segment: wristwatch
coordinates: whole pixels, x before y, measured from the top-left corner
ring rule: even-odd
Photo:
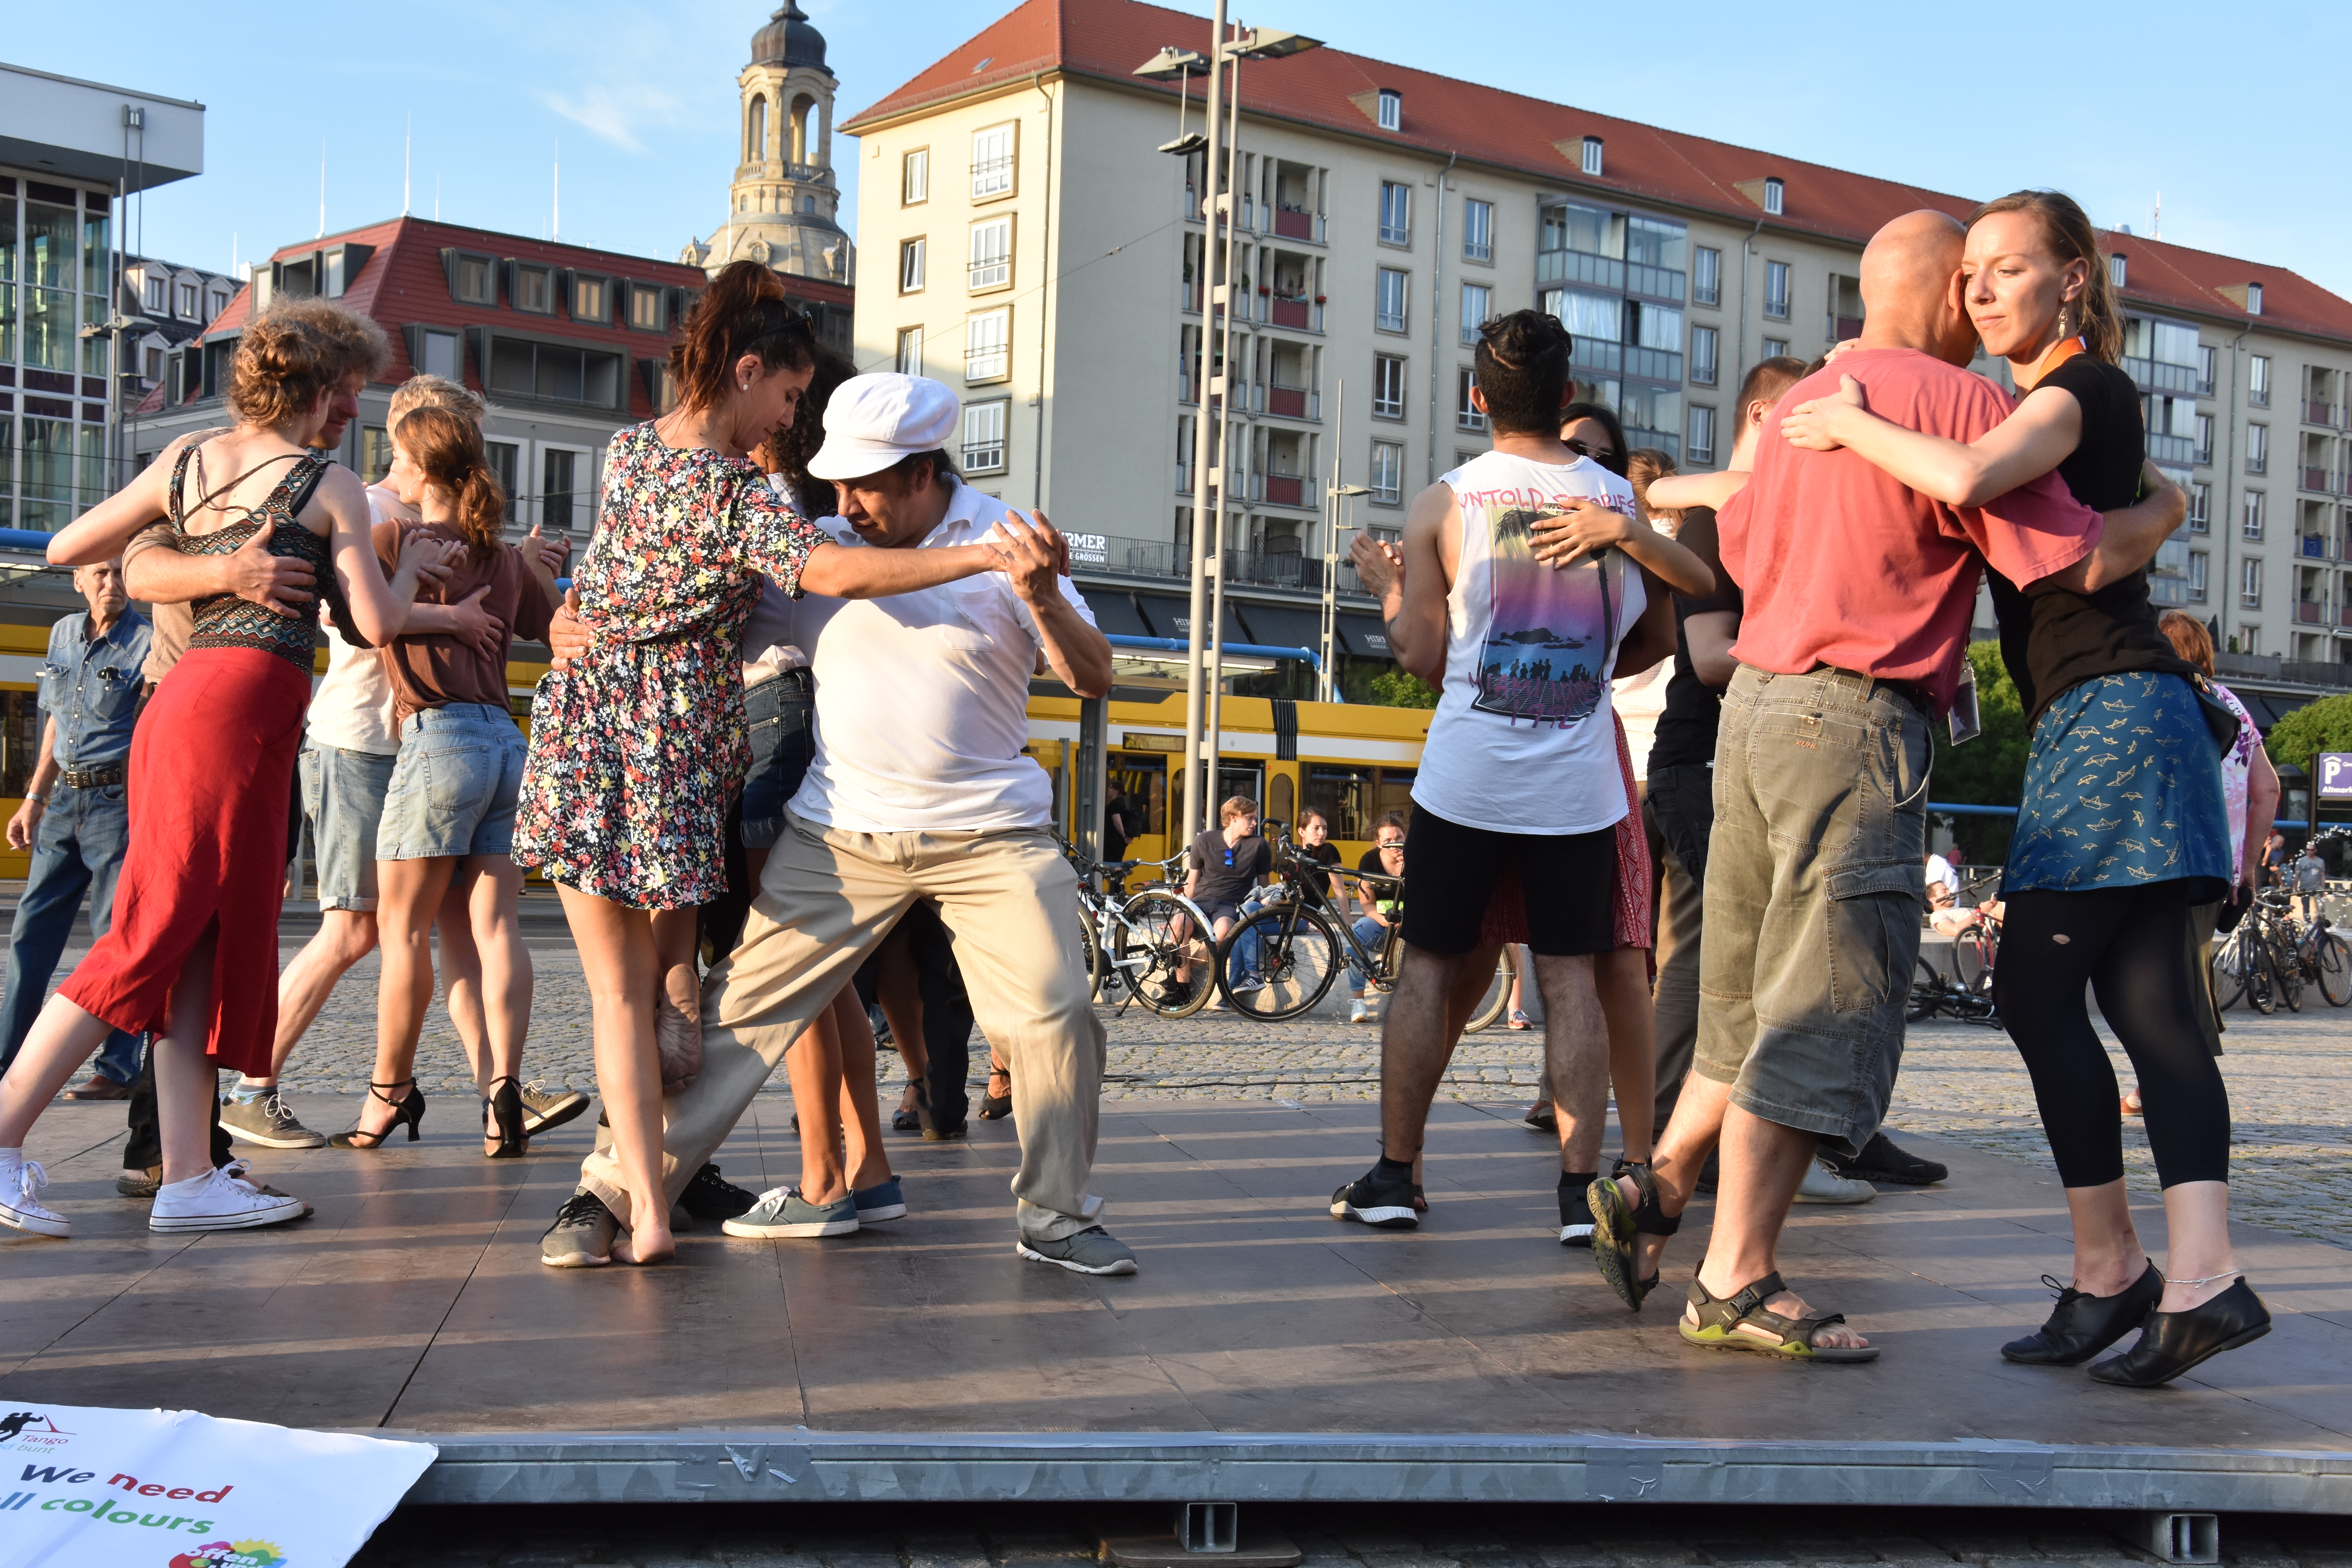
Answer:
[[[48,798],[46,795],[28,789],[24,797],[26,802],[40,804],[45,807],[48,803]]]

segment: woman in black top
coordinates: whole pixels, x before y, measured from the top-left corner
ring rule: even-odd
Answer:
[[[2074,1279],[2039,1332],[2003,1347],[2011,1361],[2076,1365],[2145,1323],[2137,1347],[2092,1369],[2103,1382],[2151,1385],[2267,1331],[2268,1314],[2235,1267],[2227,1230],[2228,1100],[2217,1067],[2195,1024],[2195,985],[2183,962],[2191,906],[2220,898],[2235,875],[2217,753],[2189,667],[2159,630],[2146,571],[2087,595],[2043,584],[2023,590],[1990,574],[2004,658],[2033,724],[2026,782],[2003,887],[2006,938],[1996,973],[2001,1016],[2026,1062],[2074,1221]],[[2107,267],[2082,209],[2059,193],[2025,191],[1986,205],[1971,220],[1962,268],[1966,305],[1989,353],[2006,358],[2023,396],[2014,415],[1972,446],[1918,435],[1865,413],[1854,383],[1784,417],[1782,435],[1816,450],[1843,446],[1926,494],[1956,506],[1978,506],[2055,468],[2077,500],[2097,510],[2126,505],[2167,481],[2146,464],[2137,390],[2117,364],[2123,336]],[[2168,1215],[2169,1274],[2147,1260],[2127,1213],[2115,1076],[2084,1004],[2086,981],[2143,1078],[2141,1093]]]

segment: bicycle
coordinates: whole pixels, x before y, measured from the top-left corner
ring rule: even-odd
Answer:
[[[1306,1013],[1320,1002],[1350,957],[1374,990],[1383,994],[1392,991],[1401,968],[1402,945],[1397,924],[1388,925],[1375,952],[1357,937],[1352,922],[1332,919],[1322,882],[1337,878],[1346,890],[1391,879],[1313,862],[1283,840],[1276,846],[1276,868],[1283,880],[1269,887],[1264,905],[1237,922],[1216,950],[1216,983],[1232,1011],[1265,1021],[1282,1021]],[[1518,966],[1515,947],[1505,945],[1495,975],[1465,1026],[1465,1033],[1476,1033],[1496,1022],[1505,1011]]]
[[[1201,976],[1188,983],[1179,979],[1180,969],[1209,961],[1207,935],[1214,928],[1193,901],[1164,884],[1147,887],[1122,900],[1114,892],[1132,872],[1149,866],[1169,879],[1184,858],[1181,851],[1160,861],[1097,862],[1056,833],[1056,842],[1078,875],[1081,933],[1092,996],[1104,1003],[1117,999],[1122,1011],[1129,999],[1163,1017],[1186,1017],[1201,1010],[1213,989]]]
[[[1970,993],[1990,998],[2001,930],[2001,917],[1999,904],[1979,904],[1973,921],[1953,936],[1953,973],[1958,984]],[[1999,881],[2002,873],[1997,869],[1971,879],[1958,892],[1972,896],[1984,888]]]
[[[1981,990],[1948,978],[1925,957],[1917,958],[1915,980],[1906,1005],[1906,1021],[1917,1024],[1945,1014],[1962,1021],[1997,1026],[2000,1024],[1989,985]]]

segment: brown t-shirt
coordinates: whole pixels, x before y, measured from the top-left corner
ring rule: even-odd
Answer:
[[[194,635],[193,605],[186,603],[151,605],[148,609],[152,632],[149,653],[142,668],[142,679],[148,685],[160,682],[187,650]],[[135,556],[156,546],[176,551],[171,524],[162,521],[140,531],[124,548],[121,561],[126,572]]]
[[[459,604],[486,585],[490,589],[480,606],[505,625],[509,637],[494,655],[447,633],[403,636],[383,651],[385,668],[394,690],[396,722],[401,723],[421,710],[467,702],[506,709],[509,701],[507,663],[511,639],[544,640],[551,620],[552,605],[518,548],[505,544],[480,559],[469,552],[457,562],[446,583],[419,589],[418,603]],[[394,569],[401,541],[411,532],[463,542],[463,535],[449,525],[389,521],[375,526],[373,539],[388,576]]]

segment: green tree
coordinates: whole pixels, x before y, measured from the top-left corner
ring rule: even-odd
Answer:
[[[2315,752],[2352,751],[2352,693],[2320,700],[2289,712],[2280,719],[2266,737],[2266,748],[2274,765],[2290,765],[2308,773]]]
[[[2015,806],[2021,801],[2030,738],[2021,697],[1994,641],[1971,644],[1967,653],[1976,676],[1982,734],[1956,747],[1946,724],[1930,725],[1934,749],[1931,797],[1946,803]],[[1968,815],[1954,817],[1954,833],[1966,860],[1990,865],[2004,860],[2013,824],[2010,817]]]
[[[1439,694],[1436,689],[1400,668],[1383,672],[1373,677],[1370,682],[1371,702],[1377,705],[1417,709],[1433,709],[1437,704]]]

